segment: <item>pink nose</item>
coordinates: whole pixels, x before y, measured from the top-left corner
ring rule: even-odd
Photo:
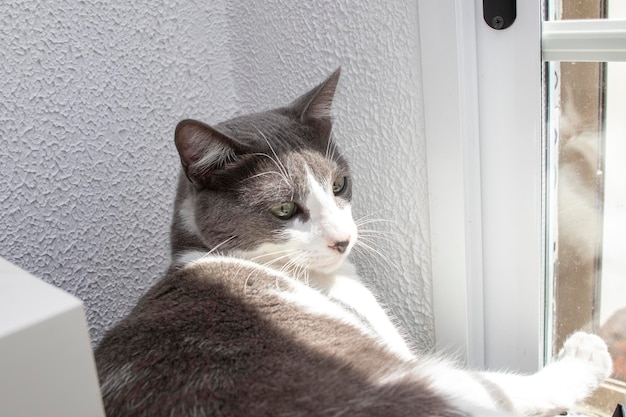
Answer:
[[[342,241],[335,241],[332,245],[328,245],[328,247],[339,252],[341,254],[343,254],[346,250],[350,243],[350,238],[347,239]]]

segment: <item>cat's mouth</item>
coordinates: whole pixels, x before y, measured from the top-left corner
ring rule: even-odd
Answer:
[[[346,260],[351,252],[354,245],[354,241],[347,240],[334,243],[335,244],[328,244],[326,248],[320,248],[316,251],[312,251],[308,253],[305,263],[310,271],[313,271],[326,274],[336,271]]]

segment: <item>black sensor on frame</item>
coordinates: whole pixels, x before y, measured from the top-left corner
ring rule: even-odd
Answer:
[[[508,28],[513,24],[516,18],[516,0],[483,0],[483,17],[485,22],[494,29],[501,30]]]

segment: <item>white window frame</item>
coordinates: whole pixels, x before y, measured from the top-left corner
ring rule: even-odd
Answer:
[[[517,2],[517,19],[511,27],[498,32],[486,25],[482,18],[482,0],[419,1],[419,14],[429,185],[433,291],[436,340],[438,349],[455,350],[470,366],[533,372],[548,360],[545,339],[546,253],[544,207],[546,173],[544,168],[546,155],[542,138],[542,62],[549,60],[607,61],[626,60],[626,25],[608,21],[542,22],[542,1]],[[605,47],[602,52],[593,51],[596,40]]]
[[[626,61],[626,21],[622,20],[589,19],[583,20],[548,21],[543,23],[542,49],[544,61],[576,61],[581,62]]]
[[[437,348],[454,349],[470,366],[527,371],[539,370],[544,360],[544,244],[542,219],[543,153],[541,138],[541,17],[540,2],[517,2],[517,21],[507,29],[498,32],[486,25],[482,18],[482,1],[440,0],[419,2],[420,31],[429,185],[433,291]]]

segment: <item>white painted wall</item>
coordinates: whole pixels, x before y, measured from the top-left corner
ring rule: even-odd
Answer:
[[[171,205],[178,163],[172,139],[176,121],[189,114],[213,114],[224,118],[238,109],[233,100],[235,92],[227,47],[229,23],[223,8],[193,0],[168,0],[156,9],[149,0],[104,2],[63,0],[37,1],[13,0],[0,2],[0,255],[85,301],[92,339],[96,339],[134,304],[135,299],[162,273],[169,263],[168,237]]]
[[[356,255],[364,276],[381,296],[419,347],[430,348],[433,342],[425,156],[417,4],[409,1],[360,2],[356,0],[296,2],[276,0],[263,2],[166,0],[158,8],[146,0],[97,2],[11,0],[0,5],[0,255],[84,300],[94,342],[132,306],[138,296],[163,272],[169,261],[168,232],[178,160],[172,141],[174,125],[184,116],[215,122],[237,114],[284,104],[326,77],[337,66],[344,68],[334,111],[337,116],[336,137],[351,160],[356,176],[355,215],[390,220],[377,227],[390,233],[377,239],[376,248],[385,258],[365,253]]]

